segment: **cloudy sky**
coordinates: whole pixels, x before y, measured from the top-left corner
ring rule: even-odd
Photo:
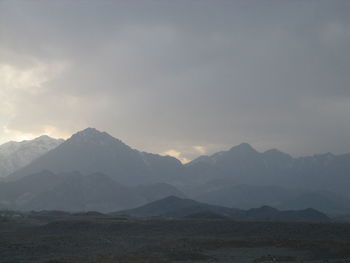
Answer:
[[[192,0],[88,1],[0,0],[0,142],[27,139],[43,134],[66,138],[73,133],[86,127],[93,127],[107,132],[135,148],[151,152],[172,154],[186,161],[198,155],[228,148],[242,142],[250,143],[259,150],[278,148],[297,156],[330,151],[336,153],[350,152],[350,1],[346,0],[280,0],[232,1]]]

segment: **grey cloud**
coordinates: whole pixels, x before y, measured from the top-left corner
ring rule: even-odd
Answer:
[[[349,82],[350,56],[349,50],[350,34],[350,3],[346,1],[267,1],[260,1],[157,1],[64,1],[54,2],[32,1],[4,1],[0,3],[0,52],[3,62],[19,69],[31,68],[36,60],[45,64],[64,63],[68,66],[64,71],[46,82],[44,91],[38,94],[16,93],[15,116],[5,124],[15,130],[40,132],[44,125],[54,126],[66,134],[89,125],[108,131],[135,147],[149,151],[163,152],[172,148],[192,159],[197,153],[192,146],[205,146],[211,151],[228,148],[243,141],[249,142],[261,149],[276,147],[294,154],[305,154],[328,151],[339,152],[350,151],[350,142],[346,133],[350,128],[348,118],[350,94]]]

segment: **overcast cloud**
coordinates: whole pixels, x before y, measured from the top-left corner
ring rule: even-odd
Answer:
[[[169,153],[185,160],[191,159],[198,155],[228,148],[242,142],[248,142],[258,149],[278,148],[294,155],[301,155],[331,151],[338,154],[350,151],[350,1],[309,0],[282,1],[278,0],[234,1],[155,1],[64,1],[31,1],[1,0],[0,6],[0,142],[28,138],[45,133],[55,137],[65,137],[85,127],[92,127],[106,131],[135,148],[151,152]]]

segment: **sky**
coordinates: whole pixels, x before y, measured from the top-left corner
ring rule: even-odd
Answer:
[[[43,134],[64,138],[87,127],[93,127],[111,134],[134,148],[149,152],[173,155],[185,162],[203,154],[210,154],[247,141],[260,151],[276,148],[296,156],[328,152],[340,154],[350,151],[350,1],[346,0],[236,0],[167,0],[113,1],[65,0],[55,1],[33,0],[0,0],[0,143],[12,140],[30,139]]]

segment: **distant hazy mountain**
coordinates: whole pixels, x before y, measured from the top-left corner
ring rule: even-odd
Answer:
[[[20,208],[27,210],[50,210],[73,211],[92,211],[109,212],[118,209],[124,209],[137,206],[144,202],[142,198],[130,189],[119,184],[106,175],[98,173],[87,175],[83,175],[79,173],[74,173],[65,176],[60,184],[58,184],[51,189],[43,192],[36,196]]]
[[[186,176],[194,182],[201,180],[205,180],[206,182],[222,180],[223,181],[222,185],[235,184],[274,185],[283,182],[292,164],[294,159],[290,156],[277,150],[270,150],[264,153],[260,153],[253,148],[248,143],[244,143],[234,147],[229,150],[216,153],[210,156],[202,156],[185,165]],[[199,174],[203,175],[203,178],[195,176]]]
[[[17,170],[23,167],[31,162],[35,159],[60,145],[64,140],[60,139],[53,139],[48,136],[44,135],[35,139],[18,142],[11,141],[4,144],[0,145],[0,178],[5,177]]]
[[[283,201],[279,204],[278,208],[285,209],[305,209],[311,207],[320,211],[325,212],[328,214],[336,215],[339,214],[350,213],[350,199],[340,195],[325,191],[316,191],[314,192],[309,192],[298,195],[291,199]]]
[[[81,211],[93,211],[108,212],[136,207],[158,199],[172,195],[185,196],[173,186],[163,183],[133,187],[129,187],[119,184],[109,176],[99,173],[84,175],[78,172],[74,172],[59,174],[55,174],[49,171],[42,171],[42,172],[23,177],[15,181],[4,182],[0,182],[0,209],[27,210],[25,211],[33,210],[37,211],[46,210],[56,210],[76,212]]]
[[[202,156],[185,165],[185,172],[188,182],[192,184],[198,184],[204,181],[204,183],[217,182],[222,181],[221,185],[215,184],[214,190],[226,185],[241,184],[267,186],[272,185],[277,186],[309,189],[316,190],[325,190],[347,194],[350,187],[350,154],[338,155],[334,155],[329,153],[325,154],[299,158],[294,158],[277,150],[271,150],[261,153],[256,151],[248,144],[242,144],[227,151],[217,153],[210,156]]]
[[[201,216],[204,218],[229,218],[246,221],[293,221],[316,222],[323,222],[330,221],[328,216],[314,209],[308,209],[297,211],[281,211],[271,207],[264,206],[260,208],[245,210],[234,209],[220,206],[216,206],[198,202],[190,199],[184,199],[171,196],[145,205],[134,209],[126,210],[113,213],[111,215],[126,215],[134,217],[154,217],[195,218],[200,218]]]
[[[141,152],[133,149],[128,146],[121,141],[105,133],[92,128],[89,128],[75,134],[69,139],[53,150],[42,156],[23,168],[11,175],[14,178],[18,178],[45,170],[49,170],[56,173],[61,173],[74,171],[78,171],[84,174],[98,173],[102,173],[110,176],[120,183],[128,185],[135,185],[162,182],[170,182],[181,172],[182,166],[181,161],[169,156],[163,156]]]
[[[17,181],[5,182],[0,182],[0,207],[6,209],[19,209],[27,204],[31,199],[40,194],[54,188],[58,184],[62,183],[64,176],[58,176],[48,171],[42,171],[42,172],[24,177]]]

